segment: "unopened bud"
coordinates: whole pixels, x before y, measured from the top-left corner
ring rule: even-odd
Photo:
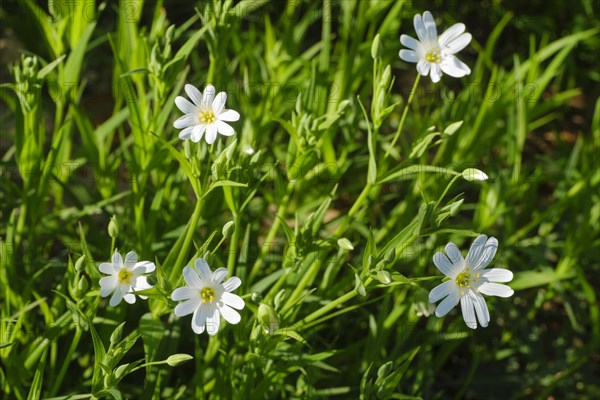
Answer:
[[[223,226],[222,230],[222,234],[224,238],[228,238],[232,236],[235,230],[235,225],[234,221],[229,221]]]

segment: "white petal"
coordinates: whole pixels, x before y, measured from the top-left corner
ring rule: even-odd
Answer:
[[[436,266],[444,275],[454,279],[456,276],[453,266],[449,259],[441,252],[434,253],[433,261]]]
[[[136,298],[134,294],[130,293],[128,293],[124,295],[123,298],[126,302],[130,304],[134,304],[136,302]]]
[[[195,127],[196,126],[188,126],[190,127],[185,128],[181,131],[180,132],[178,136],[180,140],[189,140],[191,136],[192,132]]]
[[[231,324],[236,324],[240,322],[241,318],[240,314],[236,311],[230,307],[226,305],[224,305],[219,308],[221,314],[225,320]]]
[[[225,268],[218,268],[212,273],[211,280],[212,282],[220,284],[225,279],[228,274],[228,270]]]
[[[427,37],[429,41],[436,41],[437,39],[437,31],[434,19],[431,13],[427,11],[423,13],[423,22],[425,26]]]
[[[423,60],[419,60],[417,64],[417,71],[423,76],[427,76],[429,72],[430,68],[430,63],[425,60],[421,59]]]
[[[194,126],[192,133],[191,138],[193,142],[197,143],[202,139],[203,135],[206,130],[206,124],[201,124]]]
[[[232,293],[226,292],[224,292],[221,297],[221,301],[225,304],[234,308],[240,310],[244,308],[245,304],[244,300],[239,296]]]
[[[437,307],[435,313],[437,317],[441,317],[445,315],[453,308],[457,305],[460,300],[460,296],[457,289],[452,289],[449,294]]]
[[[452,263],[455,271],[459,271],[464,269],[464,259],[459,249],[454,243],[450,242],[445,246],[445,251],[449,259]]]
[[[175,289],[172,293],[171,295],[171,299],[175,301],[185,300],[195,298],[197,298],[199,293],[198,289],[196,289],[186,286],[182,287],[180,287]]]
[[[107,276],[109,277],[104,277],[99,280],[99,283],[101,287],[100,292],[100,293],[102,297],[106,297],[115,290],[115,289],[118,285],[118,278],[115,276]]]
[[[134,272],[139,274],[144,273],[149,273],[153,272],[156,268],[155,264],[153,262],[147,261],[142,261],[136,263],[133,269]]]
[[[195,309],[192,318],[191,324],[193,331],[197,334],[201,334],[205,330],[208,307],[203,305],[201,305]]]
[[[479,323],[483,327],[487,327],[489,323],[490,319],[490,315],[485,300],[482,295],[476,293],[472,293],[472,298],[475,309]]]
[[[137,263],[137,258],[138,260],[137,254],[133,251],[131,251],[127,253],[124,261],[125,264],[129,264],[133,263],[133,264]]]
[[[204,90],[202,97],[202,106],[205,108],[209,107],[212,105],[216,90],[215,90],[214,86],[210,85],[207,85]]]
[[[197,124],[197,121],[194,115],[190,114],[187,114],[183,116],[174,121],[173,126],[174,128],[178,129],[182,129]]]
[[[452,26],[445,31],[439,36],[438,41],[440,47],[445,47],[454,39],[464,32],[466,28],[463,23],[457,23]]]
[[[485,242],[487,241],[487,236],[482,234],[477,237],[473,242],[467,254],[466,260],[466,264],[471,267],[473,267],[476,265],[482,254],[485,246]]]
[[[432,82],[436,83],[440,81],[441,77],[441,70],[439,65],[437,64],[432,64],[431,67],[430,76],[432,80]]]
[[[446,45],[445,49],[448,54],[454,54],[465,48],[470,42],[472,38],[471,34],[469,33],[464,33]]]
[[[209,309],[209,311],[208,315],[206,319],[206,330],[209,335],[214,335],[218,332],[220,323],[220,314],[219,309],[215,306],[211,309]]]
[[[486,282],[478,286],[478,290],[482,293],[491,296],[505,297],[504,298],[512,296],[515,292],[509,286],[497,283]]]
[[[147,278],[144,276],[139,276],[135,279],[133,287],[135,291],[139,291],[149,289],[153,287],[147,282]]]
[[[111,275],[115,273],[115,271],[112,263],[101,263],[99,266],[100,273],[101,272],[105,274],[111,274]]]
[[[199,308],[200,304],[201,304],[199,300],[195,299],[190,299],[177,304],[174,310],[174,314],[179,317],[185,316],[195,312]],[[194,316],[193,320],[196,318]]]
[[[492,237],[487,240],[481,255],[479,259],[473,267],[474,270],[480,270],[484,268],[491,262],[495,255],[498,247],[498,242],[496,238]]]
[[[237,111],[229,109],[230,110],[224,110],[218,115],[218,119],[222,121],[233,122],[238,121],[240,117],[240,115]]]
[[[202,104],[202,95],[200,91],[195,87],[193,85],[187,84],[186,84],[184,88],[187,94],[196,106],[201,106]]]
[[[224,108],[227,98],[227,94],[224,92],[220,92],[214,99],[212,102],[212,108],[215,115],[219,115],[222,111]]]
[[[123,294],[119,287],[117,290],[115,290],[109,302],[109,304],[111,307],[115,307],[116,306],[120,303],[123,298]]]
[[[242,282],[241,281],[238,277],[234,276],[233,276],[223,283],[224,288],[227,292],[231,292],[236,289],[240,286]]]
[[[412,50],[417,50],[420,44],[417,40],[410,36],[403,34],[402,34],[400,38],[400,40],[401,44],[408,48]]]
[[[476,329],[477,325],[474,307],[473,301],[469,295],[462,296],[460,301],[461,303],[461,308],[464,320],[467,326],[472,329]]]
[[[434,303],[450,294],[451,290],[455,286],[455,282],[453,280],[449,280],[440,284],[431,290],[429,294],[429,302]]]
[[[219,133],[225,136],[231,136],[234,134],[234,130],[230,125],[225,122],[221,121],[217,121],[217,129]]]
[[[195,261],[195,266],[198,272],[200,277],[204,283],[207,283],[211,281],[212,273],[212,272],[209,266],[205,260],[201,258],[197,258]]]
[[[192,268],[188,266],[187,266],[183,268],[183,275],[184,279],[188,286],[193,287],[191,288],[199,289],[203,287],[204,285],[201,279],[196,271]]]
[[[510,270],[501,268],[493,268],[489,269],[481,270],[481,276],[489,282],[510,282],[513,278],[513,274]]]
[[[217,124],[215,123],[211,123],[213,124],[207,125],[206,131],[206,135],[205,139],[208,144],[213,144],[217,136]]]
[[[177,96],[175,100],[175,102],[180,111],[181,111],[185,114],[192,114],[197,112],[197,107],[192,103],[183,97],[181,96]]]
[[[427,36],[425,25],[421,17],[421,15],[417,14],[416,14],[413,19],[414,27],[420,41],[422,42],[426,40]]]
[[[417,63],[418,61],[418,57],[416,52],[412,50],[401,49],[399,53],[399,57],[404,61],[413,63]]]
[[[121,267],[123,264],[123,260],[121,254],[115,251],[112,258],[113,266],[116,267]]]

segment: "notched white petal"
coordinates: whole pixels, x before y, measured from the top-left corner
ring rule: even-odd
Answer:
[[[236,289],[240,286],[242,282],[241,281],[238,277],[234,276],[233,276],[223,283],[223,285],[224,289],[228,292],[234,291]]]
[[[443,298],[449,295],[451,291],[455,284],[453,280],[449,280],[440,284],[432,289],[429,294],[429,302],[434,303]]]
[[[477,324],[474,307],[473,301],[469,295],[461,296],[461,308],[464,320],[467,326],[472,329],[477,329]]]
[[[239,296],[232,293],[226,292],[225,291],[222,295],[221,299],[223,303],[236,309],[240,310],[244,308],[245,304],[244,300]]]
[[[478,290],[485,295],[502,297],[506,298],[511,296],[515,293],[509,286],[502,284],[489,282],[485,282],[478,287]]]
[[[493,268],[489,269],[486,269],[481,272],[481,276],[489,282],[510,282],[513,278],[513,274],[510,270],[502,268]]]

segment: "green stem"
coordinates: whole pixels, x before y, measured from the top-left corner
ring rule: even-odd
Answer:
[[[457,179],[458,179],[463,175],[457,173],[457,174],[450,182],[446,187],[444,191],[436,203],[434,207],[434,209],[438,209],[437,208],[447,193],[450,188],[454,183]]]
[[[233,275],[237,257],[236,258],[237,253],[237,249],[239,238],[239,233],[241,230],[241,217],[239,213],[234,213],[234,231],[230,243],[230,247],[227,265],[228,271],[230,275]]]
[[[71,361],[72,356],[76,349],[80,340],[82,333],[81,329],[77,328],[73,339],[62,364],[58,375],[55,379],[49,394],[49,398],[55,396],[62,383],[68,367]]]
[[[248,282],[251,282],[259,271],[259,269],[262,264],[264,258],[270,250],[270,246],[274,239],[279,229],[281,222],[285,217],[293,189],[294,189],[294,183],[290,181],[286,188],[286,193],[280,204],[275,218],[265,240],[266,246],[261,247],[261,253],[254,264],[251,270],[248,278]]]
[[[298,331],[297,330],[301,329],[303,325],[307,324],[317,319],[332,310],[348,301],[353,298],[358,294],[354,289],[333,301],[327,304],[296,323],[289,329]],[[368,278],[364,285],[367,286],[372,280],[372,278]]]
[[[351,208],[346,217],[338,227],[334,234],[334,237],[338,238],[344,233],[352,219],[358,212],[362,206],[364,202],[368,196],[373,186],[374,185],[367,183],[357,199]]]
[[[178,276],[183,269],[183,265],[188,254],[189,248],[191,244],[194,234],[195,230],[200,218],[202,210],[202,201],[198,199],[187,230],[182,247],[180,251],[170,275],[170,281],[175,282]]]
[[[384,159],[388,157],[392,148],[393,148],[397,141],[400,136],[408,111],[411,104],[419,82],[421,75],[417,73],[417,77],[415,81],[407,102],[404,108],[403,112],[398,128],[392,141],[385,154]]]

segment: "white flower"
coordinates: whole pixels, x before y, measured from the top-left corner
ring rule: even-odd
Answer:
[[[438,37],[435,23],[432,14],[426,10],[422,17],[418,13],[414,18],[414,24],[419,40],[403,34],[400,38],[400,42],[411,50],[402,49],[399,54],[400,58],[406,62],[417,63],[417,71],[424,76],[430,75],[433,82],[439,82],[443,72],[454,77],[461,77],[469,75],[471,71],[468,66],[459,60],[455,55],[470,43],[472,36],[468,33],[464,33],[465,25],[461,23],[455,24]]]
[[[433,260],[437,268],[450,279],[432,289],[429,294],[429,302],[434,303],[441,299],[446,298],[437,306],[435,314],[438,318],[445,315],[460,302],[464,320],[468,327],[473,329],[477,328],[476,315],[481,326],[486,327],[490,320],[488,308],[482,294],[491,296],[510,297],[515,292],[508,286],[496,282],[510,282],[513,277],[512,272],[506,269],[498,268],[485,269],[496,254],[498,243],[497,239],[493,237],[487,239],[487,235],[480,235],[474,241],[465,260],[455,244],[449,242],[445,248],[446,255],[439,251],[434,255]]]
[[[215,335],[218,331],[220,324],[220,314],[228,323],[235,324],[240,322],[241,316],[235,309],[240,310],[244,308],[246,302],[240,297],[230,292],[238,288],[241,284],[241,280],[234,276],[223,282],[228,273],[227,268],[218,268],[213,273],[205,260],[199,258],[195,260],[196,270],[188,266],[183,268],[183,276],[188,286],[180,287],[174,290],[171,297],[174,301],[186,300],[176,306],[174,312],[176,316],[181,317],[193,313],[191,325],[194,332],[200,334],[206,330],[209,335]]]
[[[142,274],[149,273],[155,270],[155,264],[147,261],[138,262],[136,253],[132,251],[126,254],[125,261],[120,254],[116,250],[112,257],[112,263],[100,263],[99,268],[100,272],[111,275],[106,277],[101,278],[99,282],[101,288],[100,292],[102,297],[106,297],[112,293],[109,304],[113,307],[117,305],[124,299],[127,303],[132,304],[136,301],[135,295],[130,291],[138,291],[148,289],[152,287],[147,281],[145,276],[141,276]],[[146,299],[146,296],[138,295],[141,299]]]
[[[232,136],[234,133],[234,129],[224,121],[232,122],[239,120],[240,116],[238,112],[224,108],[228,94],[221,92],[215,96],[215,88],[211,85],[207,85],[203,94],[195,87],[189,84],[185,84],[185,90],[192,102],[180,96],[176,97],[175,102],[177,106],[185,115],[174,121],[173,126],[178,129],[183,129],[179,134],[179,138],[183,140],[191,139],[194,142],[199,142],[204,134],[207,144],[213,144],[217,136],[217,132],[226,136]]]

